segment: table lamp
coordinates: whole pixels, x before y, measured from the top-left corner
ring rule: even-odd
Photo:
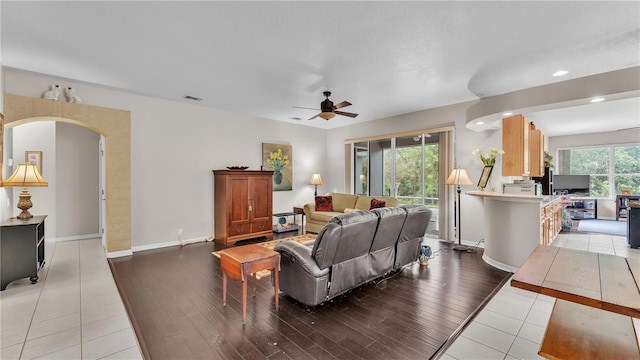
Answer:
[[[447,179],[445,184],[450,185],[457,185],[457,200],[454,204],[454,227],[457,227],[458,244],[454,245],[453,250],[462,251],[468,251],[467,247],[463,246],[461,243],[461,234],[460,201],[461,185],[471,185],[473,184],[467,174],[466,170],[459,168],[454,168]]]
[[[315,185],[315,189],[314,196],[317,196],[317,187],[318,185],[322,185],[323,183],[322,179],[320,175],[320,174],[315,173],[317,174],[313,174],[310,180],[309,184],[314,185]]]
[[[19,196],[17,207],[23,211],[16,217],[21,220],[27,220],[33,217],[33,215],[29,213],[28,209],[32,208],[31,195],[26,187],[31,186],[39,186],[44,187],[48,186],[47,181],[42,178],[36,165],[25,163],[27,164],[19,164],[11,176],[7,180],[2,183],[2,186],[6,186],[23,187],[22,191]]]

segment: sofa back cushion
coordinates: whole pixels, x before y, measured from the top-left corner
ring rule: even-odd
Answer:
[[[357,199],[358,199],[358,195],[341,193],[334,193],[330,192],[326,194],[332,196],[333,204],[333,211],[338,212],[344,212],[345,209],[350,208],[356,208],[355,204]],[[370,207],[365,208],[368,210]]]
[[[423,205],[403,205],[400,207],[407,212],[407,217],[398,241],[399,243],[416,239],[421,238],[425,235],[427,227],[431,217],[432,213],[430,209]]]
[[[356,211],[336,216],[331,219],[327,225],[325,225],[316,238],[312,252],[312,257],[314,257],[319,267],[323,269],[337,263],[368,254],[377,226],[378,218],[375,214],[369,211]]]
[[[371,211],[379,216],[379,220],[378,225],[370,251],[369,256],[369,269],[368,280],[372,280],[381,276],[393,269],[395,261],[397,240],[404,225],[407,213],[404,209],[396,207],[391,208],[376,208]]]
[[[358,196],[355,208],[358,209],[368,210],[371,209],[371,200],[374,199],[381,200],[385,202],[385,207],[397,207],[398,205],[397,199],[393,197],[379,196]]]
[[[394,207],[396,208],[379,208],[371,210],[379,217],[378,227],[374,237],[370,251],[373,252],[383,248],[394,247],[397,241],[404,224],[407,214],[403,208]]]

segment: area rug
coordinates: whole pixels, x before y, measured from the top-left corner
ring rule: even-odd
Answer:
[[[601,220],[591,219],[589,220],[580,220],[578,226],[578,231],[585,232],[591,232],[608,234],[622,236],[627,236],[627,223],[625,222],[610,220]]]
[[[255,245],[260,245],[272,249],[279,243],[285,241],[294,241],[300,243],[308,241],[315,240],[317,234],[306,234],[280,239],[274,240],[258,243]],[[270,270],[263,270],[255,273],[256,279],[260,279],[265,277],[270,276],[271,272]],[[213,255],[219,258],[220,257],[219,252],[223,250],[221,250],[212,252]]]

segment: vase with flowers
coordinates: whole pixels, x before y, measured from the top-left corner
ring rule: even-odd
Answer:
[[[484,190],[485,187],[490,187],[491,191],[495,191],[492,184],[491,171],[496,162],[496,158],[500,155],[504,154],[504,150],[499,150],[495,148],[491,148],[488,154],[484,154],[480,149],[473,150],[472,154],[482,161],[485,167],[482,173],[481,179],[478,185],[480,190]],[[484,179],[485,175],[488,178]],[[490,169],[486,170],[488,166]]]
[[[472,152],[472,154],[482,161],[485,166],[488,166],[495,165],[497,156],[500,155],[504,154],[504,150],[499,150],[495,148],[491,148],[491,149],[488,154],[485,155],[480,149],[477,149]]]
[[[274,183],[278,185],[282,183],[283,178],[282,177],[282,170],[291,163],[290,162],[288,155],[284,154],[281,148],[279,148],[275,151],[269,153],[269,157],[266,161],[268,165],[272,166],[274,170]]]

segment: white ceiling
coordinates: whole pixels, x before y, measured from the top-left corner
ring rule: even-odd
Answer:
[[[165,2],[51,1],[39,2],[1,1],[1,53],[3,66],[106,86],[155,97],[187,102],[185,94],[203,98],[199,105],[267,118],[326,128],[342,126],[510,92],[532,87],[640,65],[640,2],[585,1],[553,2],[496,1],[458,2],[344,2],[340,1],[256,2]],[[577,116],[580,126],[570,126],[577,108],[528,114],[549,136],[567,134],[567,129],[589,132],[636,126],[640,123],[640,102],[636,99],[599,104],[605,115],[591,107]],[[292,108],[296,106],[318,108],[324,90],[331,90],[334,103],[348,99],[353,105],[340,110],[361,114],[355,119],[338,116],[328,122],[319,118],[306,121],[318,111]],[[551,77],[552,72],[564,68],[570,72],[564,77]]]

